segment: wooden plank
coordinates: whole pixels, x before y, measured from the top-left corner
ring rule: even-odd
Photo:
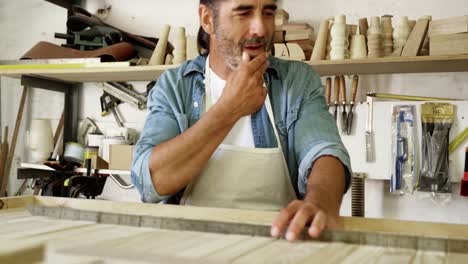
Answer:
[[[106,67],[75,69],[36,69],[14,70],[0,70],[0,76],[4,76],[18,78],[22,75],[27,75],[55,80],[59,80],[67,82],[89,82],[112,81],[149,81],[158,79],[164,70],[175,68],[180,65],[156,65],[154,66],[143,66],[121,67]]]
[[[286,241],[278,240],[280,241],[275,241],[264,246],[247,254],[244,254],[233,262],[234,264],[249,263],[268,263],[272,264],[277,263],[299,263],[303,261],[308,261],[315,258],[315,254],[324,248],[328,244],[317,242],[291,243]]]
[[[267,230],[276,216],[278,212],[264,212],[244,210],[212,208],[188,207],[164,205],[101,201],[60,198],[44,197],[34,197],[38,204],[52,206],[113,213],[154,216],[158,217],[170,217],[180,219],[217,222],[219,223],[252,224],[262,227]],[[351,231],[370,232],[382,232],[424,237],[428,235],[435,237],[459,239],[464,239],[468,238],[468,225],[404,221],[366,218],[362,219],[358,218],[342,217],[343,230]]]
[[[45,260],[45,245],[40,243],[33,243],[20,241],[0,239],[0,263],[14,263],[18,264],[29,263],[38,263]]]
[[[379,257],[375,263],[380,264],[384,264],[405,263],[411,263],[414,258],[417,251],[409,249],[404,249],[398,248],[400,249],[392,248],[385,248],[384,253]]]
[[[441,56],[393,57],[369,59],[349,60],[337,60],[329,61],[323,60],[306,62],[310,65],[322,76],[349,75],[382,74],[407,73],[453,72],[464,72],[468,71],[468,55],[445,55]],[[65,69],[61,70],[0,70],[0,76],[19,78],[22,75],[26,75],[67,82],[92,82],[115,81],[149,81],[158,79],[164,70],[176,68],[179,65],[164,65],[160,66],[140,66],[109,68]]]
[[[432,37],[430,40],[430,55],[451,55],[464,54],[468,54],[468,33],[464,33],[460,34],[442,35]]]
[[[468,15],[463,16],[455,17],[454,17],[436,20],[432,20],[430,24],[429,35],[429,37],[431,37],[439,35],[445,35],[450,34],[463,33],[468,32]]]
[[[16,208],[18,209],[14,209],[4,210],[0,211],[0,226],[10,221],[13,221],[19,219],[32,216],[30,215],[32,214],[28,211],[22,208]]]
[[[234,209],[212,208],[171,205],[149,204],[125,202],[119,202],[91,200],[63,198],[43,197],[39,196],[35,198],[37,204],[45,206],[55,206],[83,210],[132,215],[145,215],[159,217],[167,217],[190,220],[209,221],[223,223],[250,224],[266,227],[269,227],[279,212],[257,211]],[[429,235],[437,237],[468,239],[468,225],[407,221],[383,219],[341,217],[342,229],[347,231],[380,232],[385,232],[418,236],[425,236]]]
[[[169,205],[125,202],[117,202],[98,200],[92,200],[48,197],[44,196],[35,196],[36,204],[46,206],[55,206],[59,207],[100,212],[118,213],[134,215],[144,215],[160,217],[170,217],[194,220],[209,220],[230,223],[261,224],[270,226],[277,212],[263,211],[254,211],[235,209],[209,208],[190,206]]]
[[[372,246],[360,246],[348,256],[345,260],[340,263],[343,264],[355,264],[353,263],[368,264],[375,263],[376,261],[380,259],[385,252],[385,248],[384,247]],[[395,262],[395,260],[394,259],[393,263],[403,263],[401,262]],[[387,258],[389,257],[388,255]]]
[[[412,264],[423,264],[427,263],[434,264],[443,264],[447,263],[446,260],[446,254],[442,252],[441,252],[420,251],[416,252],[416,254],[414,260],[413,258]]]
[[[213,254],[209,255],[206,259],[211,261],[220,263],[221,262],[230,263],[241,256],[262,248],[276,240],[272,238],[255,237],[250,239],[249,239],[244,242],[236,244],[228,248],[219,251]]]
[[[172,263],[174,264],[193,263],[190,258],[183,258],[179,256],[181,252],[222,236],[217,234],[176,231],[169,231],[160,230],[149,233],[142,234],[124,239],[94,243],[90,243],[86,246],[65,249],[57,252],[65,254],[90,256],[108,259],[130,259],[134,261],[148,263]]]
[[[15,239],[38,235],[42,235],[47,233],[60,231],[72,228],[89,225],[90,223],[83,222],[79,221],[73,221],[53,219],[48,219],[44,217],[29,217],[21,219],[9,221],[6,223],[4,223],[5,228],[0,229],[0,238]]]
[[[0,210],[12,209],[17,208],[25,208],[26,206],[34,203],[34,197],[32,196],[24,196],[22,197],[6,197],[0,198]]]
[[[36,232],[38,231],[68,225],[78,224],[82,221],[56,220],[43,217],[32,216],[27,218],[11,220],[8,229],[0,229],[0,233],[13,234],[19,230],[34,235],[11,241],[20,241],[24,244],[45,245],[53,250],[47,254],[47,259],[60,260],[59,263],[76,263],[72,261],[103,261],[125,263],[170,263],[174,264],[205,263],[343,263],[458,263],[459,260],[466,260],[466,254],[448,254],[444,252],[420,251],[388,248],[390,241],[381,246],[367,246],[325,242],[307,241],[292,243],[267,237],[231,236],[201,232],[197,232],[173,230],[151,229],[100,224],[92,224],[88,226],[65,229],[59,229],[49,232]],[[368,225],[369,221],[365,219],[359,219],[361,226]],[[6,214],[11,210],[3,210],[0,215]],[[407,230],[411,230],[413,226],[404,225]],[[13,209],[12,214],[17,215],[17,209]],[[377,219],[370,219],[371,221],[382,222]],[[256,211],[244,211],[252,214]]]
[[[360,247],[356,245],[349,245],[341,243],[328,243],[314,254],[311,258],[297,263],[304,264],[312,264],[335,263],[341,263],[350,255]]]
[[[425,19],[419,19],[416,24],[409,37],[404,47],[401,55],[402,57],[417,56],[420,52],[421,49],[428,30],[429,20]]]
[[[106,241],[110,242],[114,241],[125,240],[134,236],[142,234],[154,234],[155,229],[128,227],[130,226],[121,226],[101,224],[91,224],[93,225],[78,226],[71,229],[67,229],[26,237],[19,239],[22,241],[40,243],[47,243],[47,245],[52,247],[57,250],[63,250],[76,248],[89,245],[91,243],[96,243]]]
[[[232,247],[232,246],[237,244],[246,242],[249,237],[240,235],[226,235],[224,236],[219,236],[218,238],[210,240],[205,243],[202,243],[184,251],[177,255],[182,258],[197,259],[203,258],[215,253],[219,251],[223,251],[228,248]]]

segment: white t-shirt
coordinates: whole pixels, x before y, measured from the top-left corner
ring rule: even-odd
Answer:
[[[238,120],[226,137],[223,142],[223,144],[233,145],[237,146],[246,147],[255,147],[253,136],[251,120],[251,116],[245,116]],[[221,96],[224,88],[226,84],[226,81],[217,76],[215,72],[209,69],[211,78],[210,84],[211,90],[211,101],[213,106]]]

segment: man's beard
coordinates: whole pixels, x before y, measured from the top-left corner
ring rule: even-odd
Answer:
[[[233,70],[237,68],[240,64],[242,59],[242,53],[245,45],[254,44],[263,44],[266,52],[271,51],[271,46],[273,42],[273,36],[269,39],[262,37],[256,37],[249,39],[242,39],[239,43],[235,43],[235,41],[224,34],[218,25],[215,29],[217,44],[220,53],[223,57],[227,66]]]

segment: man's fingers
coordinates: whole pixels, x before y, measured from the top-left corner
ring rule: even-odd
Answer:
[[[246,64],[250,61],[250,57],[248,53],[244,51],[242,54],[242,62]]]
[[[308,232],[311,237],[316,238],[320,235],[321,231],[325,228],[327,221],[327,215],[321,210],[317,212],[309,229]]]
[[[266,60],[265,61],[260,67],[257,72],[260,72],[258,73],[263,75],[269,66],[269,62],[270,61]]]
[[[265,62],[258,70],[254,72],[252,76],[258,79],[258,83],[263,86],[264,82],[264,74],[269,65],[268,61],[265,61]]]
[[[302,207],[296,214],[290,224],[288,228],[288,230],[286,234],[286,239],[291,242],[291,241],[295,241],[308,222],[310,222],[314,212],[312,210],[308,210],[307,208]]]
[[[253,72],[259,70],[259,69],[267,60],[267,54],[265,53],[261,53],[247,63],[246,65],[249,70],[249,71]],[[244,51],[243,55],[245,53]]]
[[[287,207],[282,209],[279,214],[274,221],[272,225],[271,231],[271,235],[276,238],[280,236],[283,232],[286,226],[290,220],[295,214],[300,206],[300,202],[296,200],[296,201],[291,202]]]

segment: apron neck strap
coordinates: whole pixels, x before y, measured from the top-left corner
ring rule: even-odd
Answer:
[[[212,105],[211,90],[211,74],[212,72],[209,65],[209,54],[206,59],[205,72],[205,105],[204,109],[206,113]],[[278,147],[282,148],[278,133],[275,125],[275,121],[273,112],[270,99],[268,93],[264,104],[266,108],[268,116],[274,132]]]

